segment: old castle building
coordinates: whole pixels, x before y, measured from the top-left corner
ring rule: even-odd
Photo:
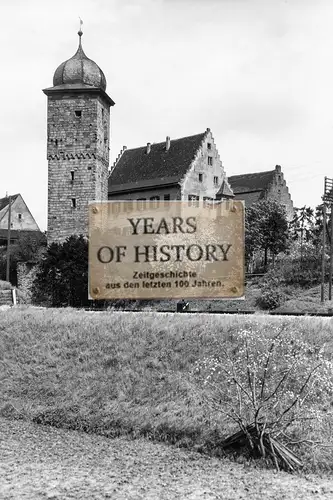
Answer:
[[[87,234],[88,202],[94,200],[103,201],[108,199],[108,182],[110,125],[110,107],[115,104],[106,92],[106,80],[103,72],[96,63],[88,58],[83,51],[81,41],[82,31],[79,31],[79,46],[74,56],[60,65],[54,73],[53,86],[42,91],[48,96],[47,140],[48,178],[48,211],[47,234],[48,243],[64,241],[71,234]]]
[[[285,207],[286,213],[288,220],[293,220],[294,212],[293,202],[280,165],[276,165],[274,170],[252,173],[236,175],[228,178],[232,190],[236,200],[244,200],[246,207],[249,207],[255,203],[264,200],[276,201]]]
[[[88,234],[88,205],[90,201],[125,200],[217,200],[233,198],[244,200],[246,207],[262,199],[273,199],[284,204],[289,218],[293,215],[293,204],[280,167],[272,171],[227,177],[210,129],[196,135],[175,139],[168,138],[163,142],[132,149],[123,148],[109,173],[110,129],[110,108],[115,104],[106,92],[106,80],[103,72],[95,62],[86,57],[81,45],[82,31],[79,31],[79,46],[74,56],[61,64],[54,73],[53,86],[42,91],[48,96],[47,141],[48,175],[48,216],[47,237],[48,243],[61,242],[73,234]]]
[[[114,165],[109,178],[109,200],[123,199],[140,200],[213,200],[217,197],[226,199],[234,196],[226,179],[226,174],[219,155],[211,132],[209,128],[203,133],[174,140],[167,137],[165,142],[156,144],[148,144],[144,147],[123,150]]]

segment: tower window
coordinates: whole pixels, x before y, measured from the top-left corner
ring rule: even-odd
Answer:
[[[77,199],[73,198],[71,200],[71,204],[73,205],[71,205],[74,210],[76,207],[76,200]]]
[[[71,173],[71,181],[74,181],[74,175],[75,175],[74,171],[69,172]]]
[[[213,165],[213,158],[210,156],[208,156],[208,165],[211,165],[209,166]]]
[[[210,150],[211,150],[211,143],[207,143],[207,149]]]
[[[218,176],[214,176],[214,184],[217,185],[218,183]]]
[[[201,173],[200,172],[198,176],[199,182],[202,182],[203,180],[203,174]]]
[[[75,116],[79,118],[82,116],[82,111],[80,110],[75,110]]]

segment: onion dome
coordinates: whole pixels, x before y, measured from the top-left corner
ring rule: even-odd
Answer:
[[[78,32],[79,38],[79,46],[77,51],[74,56],[61,64],[54,73],[53,82],[54,87],[66,85],[67,86],[80,84],[85,86],[89,86],[101,89],[105,92],[106,88],[106,79],[104,73],[97,64],[86,56],[82,48],[81,42],[81,38],[83,34],[81,30]]]

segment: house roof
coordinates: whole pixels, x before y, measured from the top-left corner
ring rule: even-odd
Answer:
[[[234,199],[235,200],[241,200],[245,202],[245,207],[249,207],[265,198],[265,193],[262,189],[262,191],[257,190],[259,191],[253,191],[245,193],[241,193],[235,194]]]
[[[216,194],[216,198],[229,197],[234,197],[234,194],[230,188],[228,184],[224,179],[220,188]]]
[[[272,171],[257,172],[259,173],[244,174],[228,177],[229,184],[235,195],[242,193],[248,193],[254,191],[264,191],[273,180],[276,172],[276,170],[270,170]]]
[[[166,151],[166,142],[151,144],[149,153],[147,155],[147,146],[125,150],[116,164],[109,177],[109,192],[118,191],[130,184],[131,187],[147,185],[176,184],[184,177],[196,155],[209,129],[206,132],[199,134],[170,141],[170,148]]]
[[[0,199],[0,211],[4,209],[4,208],[8,206],[9,197],[5,197]],[[16,195],[12,195],[11,198],[12,203],[14,202],[19,195],[20,194],[14,194]]]
[[[44,233],[40,231],[34,230],[15,230],[11,229],[10,234],[11,239],[15,240],[20,238],[21,237],[26,237],[37,238],[42,243],[40,244],[46,243],[46,237]],[[0,239],[7,239],[8,234],[8,230],[6,229],[0,229]]]

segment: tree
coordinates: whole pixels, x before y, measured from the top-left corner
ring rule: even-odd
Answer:
[[[253,258],[255,252],[259,250],[264,251],[264,264],[266,269],[268,258],[268,251],[273,255],[273,265],[275,257],[278,253],[286,250],[289,242],[288,223],[284,206],[275,201],[263,200],[246,209],[245,218],[245,234],[246,256],[247,262]]]
[[[61,244],[57,243],[52,243],[48,248],[41,261],[39,271],[34,282],[33,291],[34,300],[38,302],[46,302],[55,307],[67,306],[78,307],[82,307],[89,304],[88,297],[88,242],[82,235],[68,237],[65,242]]]
[[[45,234],[42,233],[28,232],[20,232],[17,240],[10,245],[10,281],[12,285],[17,285],[17,266],[19,262],[37,261],[40,259],[41,253],[44,249],[46,245],[46,239]],[[6,279],[7,246],[0,247],[0,279]]]
[[[304,206],[301,208],[295,208],[295,213],[294,217],[290,223],[289,226],[290,235],[293,240],[300,242],[300,258],[301,264],[303,261],[303,248],[305,243],[311,243],[314,241],[315,233],[315,219],[314,210],[310,207]]]
[[[295,213],[294,217],[290,223],[289,228],[290,229],[292,238],[296,240],[300,239],[301,243],[311,241],[313,237],[314,225],[315,222],[314,217],[314,210],[310,207],[304,206],[300,208],[295,208]]]

